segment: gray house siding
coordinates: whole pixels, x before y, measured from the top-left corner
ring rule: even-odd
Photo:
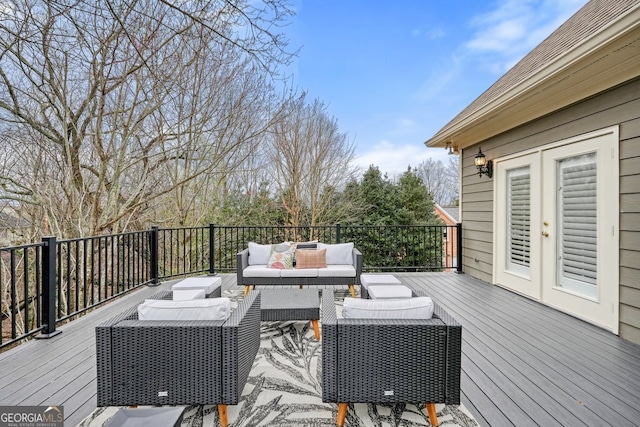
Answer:
[[[474,158],[480,146],[488,159],[498,158],[516,153],[610,126],[619,125],[620,135],[620,317],[620,336],[640,344],[640,77],[624,84],[549,115],[469,147],[462,152],[462,185],[463,269],[465,273],[491,283],[493,282],[493,180],[484,176],[480,178],[474,165]]]

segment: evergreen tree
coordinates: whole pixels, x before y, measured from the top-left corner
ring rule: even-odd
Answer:
[[[434,211],[434,202],[432,197],[422,180],[418,175],[416,169],[409,168],[402,175],[399,180],[397,193],[400,202],[399,204],[402,208],[400,224],[413,225],[436,224],[440,223]]]
[[[397,214],[399,201],[393,184],[388,178],[386,174],[383,176],[377,166],[371,165],[364,175],[360,188],[360,196],[364,206],[364,214],[361,218],[361,224],[366,225],[388,225],[397,223]]]

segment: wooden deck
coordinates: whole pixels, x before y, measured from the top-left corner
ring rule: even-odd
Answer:
[[[451,273],[401,273],[395,275],[410,287],[424,289],[463,325],[462,401],[482,426],[640,426],[640,347],[596,327],[495,286],[491,286],[470,276]],[[96,408],[96,388],[94,326],[158,291],[170,288],[170,283],[163,283],[158,287],[141,289],[60,328],[64,332],[51,340],[34,340],[0,354],[0,405],[63,405],[65,413],[65,426],[75,426]],[[222,275],[224,289],[235,288],[235,275]]]

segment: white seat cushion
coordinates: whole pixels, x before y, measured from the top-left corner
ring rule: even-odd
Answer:
[[[172,290],[192,290],[203,289],[207,295],[210,294],[219,287],[221,286],[221,281],[222,281],[220,277],[191,277],[180,281],[172,286]]]
[[[388,274],[362,274],[360,277],[361,285],[368,289],[369,286],[388,285],[401,285],[401,282],[395,276]]]
[[[205,299],[205,293],[204,289],[177,289],[173,291],[172,299],[175,301],[187,300],[200,299]]]
[[[225,297],[217,298],[200,299],[179,301],[167,300],[157,300],[149,299],[138,306],[138,320],[227,320],[231,313],[231,308],[230,299]]]
[[[356,277],[356,272],[355,268],[351,265],[329,265],[325,268],[318,268],[318,276],[321,277]]]
[[[280,277],[282,269],[269,268],[265,265],[257,265],[249,266],[243,270],[243,276],[246,277]]]
[[[281,270],[281,274],[280,277],[318,277],[318,268],[309,268],[299,269],[293,268],[295,269],[285,269]]]
[[[412,298],[412,293],[411,289],[403,285],[378,285],[368,288],[370,299],[381,299],[404,298]]]
[[[428,319],[432,318],[434,306],[431,297],[420,297],[400,299],[372,300],[348,297],[343,300],[343,318],[374,319]]]

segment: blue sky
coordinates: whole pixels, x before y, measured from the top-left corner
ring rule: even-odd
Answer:
[[[292,0],[297,14],[286,30],[292,48],[302,47],[299,56],[291,68],[297,87],[308,92],[308,99],[321,99],[328,107],[328,113],[337,119],[340,128],[356,145],[357,165],[365,169],[372,163],[391,176],[405,171],[408,165],[415,166],[427,158],[446,160],[446,149],[427,149],[424,143],[532,49],[585,4],[588,0],[497,0],[493,1],[461,0]]]

